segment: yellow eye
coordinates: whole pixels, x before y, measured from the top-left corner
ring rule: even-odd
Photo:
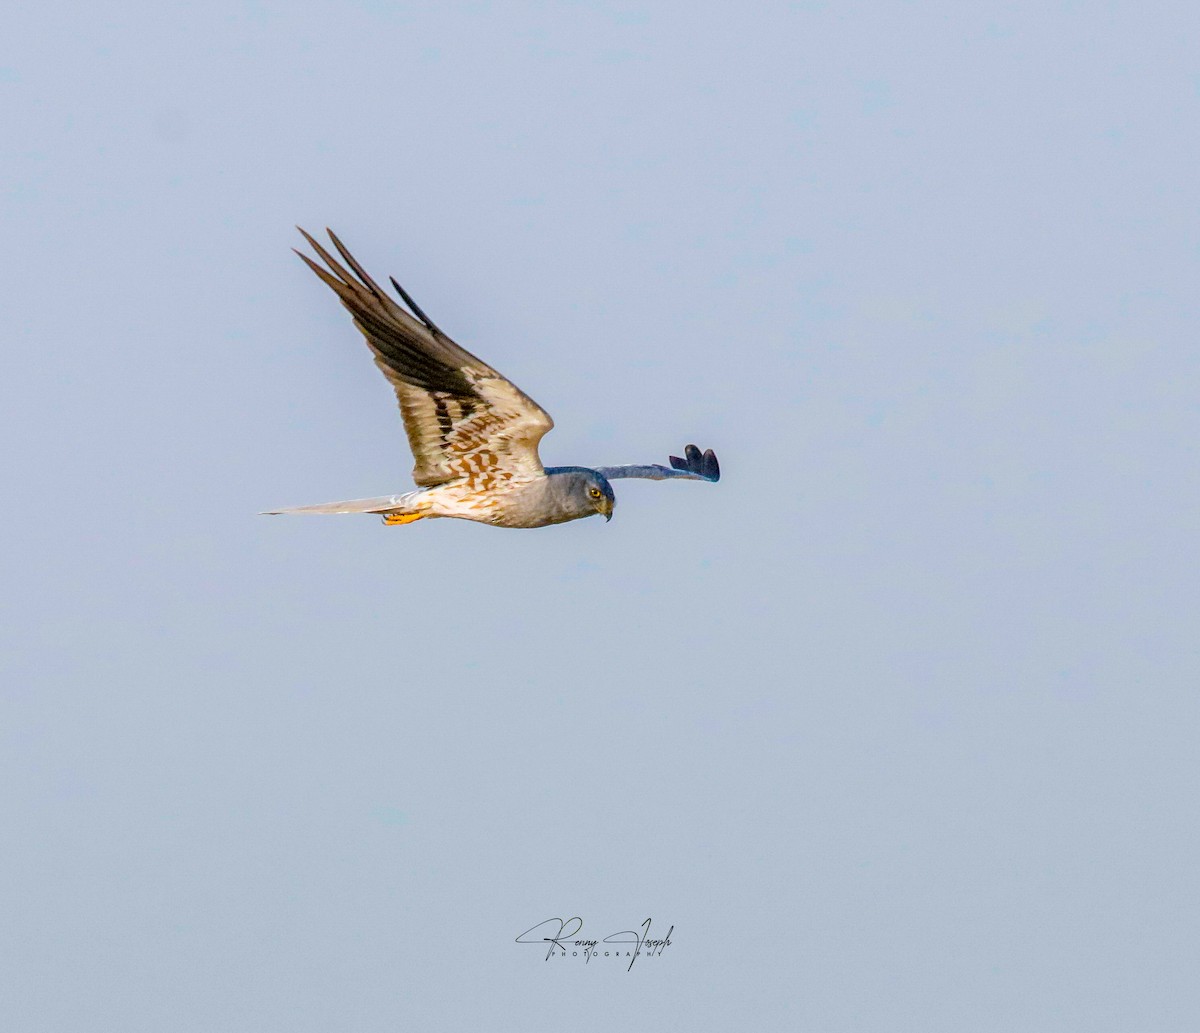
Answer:
[[[592,487],[589,492],[590,496],[595,499],[599,499],[602,495],[602,491],[596,487]]]

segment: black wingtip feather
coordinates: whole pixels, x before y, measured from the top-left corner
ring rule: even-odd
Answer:
[[[435,350],[440,346],[444,351],[448,341],[416,307],[412,306],[429,332],[441,335],[430,340],[423,329],[417,334],[418,323],[385,295],[334,233],[327,230],[334,247],[358,278],[340,264],[315,238],[298,225],[298,230],[324,264],[324,268],[303,252],[293,249],[305,263],[341,300],[366,338],[377,359],[400,380],[427,391],[440,391],[456,397],[475,397],[477,393],[465,377],[453,354],[444,355]]]
[[[689,444],[685,449],[685,458],[671,455],[669,459],[672,468],[690,473],[714,482],[718,481],[720,477],[720,470],[716,455],[710,448],[702,454],[696,445]]]
[[[390,279],[392,284],[404,302],[417,317],[432,333],[441,334],[440,330],[397,281],[393,275]]]

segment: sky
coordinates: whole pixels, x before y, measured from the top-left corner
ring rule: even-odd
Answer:
[[[1193,4],[1120,2],[562,3],[233,2],[171,4],[29,4],[8,14],[0,48],[0,267],[3,658],[0,766],[0,1026],[35,1033],[613,1029],[1190,1033],[1199,1026],[1197,532],[1200,18]],[[392,395],[344,311],[295,256],[296,226],[334,228],[376,279],[395,274],[438,324],[537,399],[557,420],[541,454],[553,466],[660,462],[692,441],[721,457],[721,483],[618,481],[616,517],[519,532],[443,519],[386,529],[374,517],[263,517],[260,510],[408,490],[411,461]],[[579,916],[585,940],[643,927],[672,941],[654,956],[552,957],[516,938],[542,921]]]

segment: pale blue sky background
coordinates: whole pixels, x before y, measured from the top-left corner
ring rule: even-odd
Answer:
[[[0,193],[5,622],[1,1026],[15,1031],[233,1033],[456,1030],[1175,1031],[1199,1028],[1197,530],[1200,16],[1185,3],[441,4],[216,2],[201,5],[48,3],[9,12],[0,45]],[[657,462],[692,439],[722,457],[721,485],[620,483],[616,519],[517,533],[446,521],[385,530],[374,518],[262,519],[259,509],[405,489],[411,462],[389,391],[339,305],[290,252],[297,224],[335,227],[372,272],[398,276],[444,328],[521,384],[558,419],[542,450],[549,463]],[[548,964],[512,939],[538,920],[578,913],[598,936],[652,919],[675,927],[674,946],[652,962]]]

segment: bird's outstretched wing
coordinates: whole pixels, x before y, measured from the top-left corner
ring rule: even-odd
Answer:
[[[615,467],[600,467],[597,471],[609,480],[620,478],[637,478],[657,480],[673,478],[697,479],[712,482],[718,481],[720,477],[720,468],[714,452],[710,449],[702,453],[695,445],[689,444],[685,450],[685,458],[669,456],[670,468],[659,465],[631,465]]]
[[[394,387],[416,464],[412,475],[418,486],[425,487],[465,478],[483,491],[502,488],[506,483],[536,479],[545,473],[537,451],[539,441],[554,425],[549,415],[511,382],[441,332],[393,278],[392,284],[413,313],[406,312],[370,278],[332,231],[326,231],[350,273],[303,229],[299,230],[328,268],[323,268],[300,251],[296,252],[335,293],[352,315],[374,355],[375,362]]]

